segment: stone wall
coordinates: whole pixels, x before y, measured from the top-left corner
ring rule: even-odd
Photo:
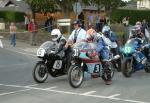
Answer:
[[[30,43],[30,39],[31,33],[27,32],[23,32],[21,33],[22,32],[16,34],[16,39],[20,41],[27,42],[25,43]],[[41,33],[37,33],[36,39],[37,43],[37,45],[39,45],[44,42],[48,40],[52,40],[50,38],[50,34],[46,33],[47,34]],[[5,38],[3,39],[9,40],[10,36],[10,34],[8,33],[0,32],[0,36],[3,36]]]

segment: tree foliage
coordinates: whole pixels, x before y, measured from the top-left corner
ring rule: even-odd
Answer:
[[[32,9],[33,15],[34,17],[35,15],[35,13],[38,12],[52,12],[56,11],[56,8],[54,4],[53,0],[24,0],[29,4],[31,11]]]

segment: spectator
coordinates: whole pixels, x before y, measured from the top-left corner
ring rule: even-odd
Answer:
[[[100,31],[102,31],[103,26],[106,25],[106,18],[103,16],[104,17],[100,18]]]
[[[123,18],[122,22],[124,26],[128,26],[129,24],[129,17],[124,17],[126,18]]]
[[[4,47],[2,42],[1,39],[4,37],[0,36],[0,44],[0,48],[3,48]]]
[[[38,26],[36,21],[34,20],[36,19],[32,19],[28,27],[28,28],[31,33],[31,39],[30,37],[31,41],[31,45],[34,46],[36,45],[36,37],[38,30]]]
[[[45,30],[49,32],[53,31],[52,30],[52,26],[53,20],[52,16],[49,17],[48,15],[46,22],[45,23],[45,27],[46,29]]]
[[[28,30],[28,25],[30,21],[29,20],[28,16],[26,15],[24,15],[25,22],[24,20],[25,26],[25,30]]]
[[[81,28],[85,29],[84,24],[84,15],[82,11],[78,16],[78,20],[82,21],[81,22]]]
[[[101,13],[97,12],[96,17],[96,31],[99,32],[100,30],[100,14]]]
[[[17,28],[13,22],[12,22],[9,28],[10,30],[10,37],[11,43],[9,44],[13,45],[14,48],[16,45],[16,32]]]
[[[87,18],[88,22],[87,26],[88,25],[93,24],[93,18],[92,11],[91,11],[88,16]]]

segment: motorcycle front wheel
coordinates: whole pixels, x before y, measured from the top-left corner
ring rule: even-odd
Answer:
[[[35,66],[33,70],[33,73],[32,74],[34,79],[37,83],[41,83],[45,82],[46,78],[47,80],[48,74],[47,69],[44,63],[40,61],[41,62],[38,62]]]
[[[84,72],[82,68],[78,65],[72,65],[69,69],[68,73],[68,77],[69,83],[73,88],[78,88],[82,83],[84,79]]]
[[[147,62],[144,69],[146,73],[150,73],[150,62]]]
[[[125,59],[122,64],[122,74],[126,77],[131,77],[133,69],[132,60],[130,59]]]
[[[102,78],[104,81],[111,80],[112,80],[114,76],[115,70],[112,63],[111,62],[107,62],[106,65],[108,66],[104,67],[104,69],[103,73]],[[108,74],[109,71],[109,76]]]

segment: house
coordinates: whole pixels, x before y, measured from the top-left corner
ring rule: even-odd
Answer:
[[[30,13],[31,11],[29,6],[25,1],[21,0],[22,1],[12,0],[0,0],[0,11],[9,10],[18,11],[19,12]]]
[[[137,3],[137,9],[150,9],[150,0],[138,0]]]
[[[142,8],[142,10],[146,9],[150,9],[150,0],[138,0],[136,1],[132,1],[128,2],[126,6],[124,7],[119,7],[122,9],[134,9],[141,10]]]

